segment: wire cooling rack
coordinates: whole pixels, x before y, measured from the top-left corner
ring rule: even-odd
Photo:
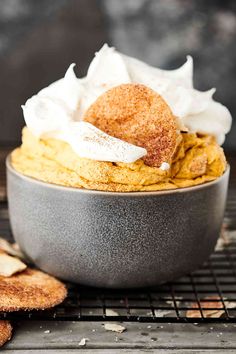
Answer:
[[[236,214],[236,174],[233,170],[231,174],[231,182],[227,205],[225,220],[227,227],[226,237],[222,242],[221,248],[214,252],[207,263],[200,269],[182,278],[170,283],[153,288],[130,290],[117,290],[90,288],[72,284],[68,284],[68,296],[64,303],[51,310],[9,313],[0,313],[0,319],[20,320],[24,319],[35,320],[88,321],[123,321],[146,322],[166,322],[170,323],[177,322],[236,322],[236,230],[235,218]],[[0,206],[0,236],[4,235],[7,239],[11,240],[6,201],[1,201]]]
[[[223,247],[213,253],[208,262],[203,265],[201,269],[173,282],[153,288],[123,290],[90,288],[68,283],[68,296],[64,303],[51,310],[9,313],[0,313],[0,319],[12,319],[16,320],[23,319],[40,320],[85,321],[128,321],[151,322],[213,322],[217,321],[222,322],[236,322],[236,237],[234,238],[234,231],[230,231],[230,237],[225,241]],[[0,235],[4,234],[11,238],[10,232],[6,204],[2,205],[0,212]]]

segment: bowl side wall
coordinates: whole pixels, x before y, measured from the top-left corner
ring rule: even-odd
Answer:
[[[208,257],[213,250],[220,232],[224,211],[228,182],[229,170],[220,178],[217,183],[205,185],[200,189],[168,194],[150,194],[144,197],[140,195],[118,195],[94,194],[68,190],[66,188],[54,189],[47,185],[35,183],[33,179],[26,179],[15,173],[11,168],[7,173],[10,220],[14,237],[24,252],[42,269],[54,275],[63,279],[87,285],[111,287],[130,287],[149,286],[170,280],[187,273],[200,266]]]

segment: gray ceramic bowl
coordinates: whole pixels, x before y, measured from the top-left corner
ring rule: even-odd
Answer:
[[[8,198],[11,225],[14,237],[27,256],[41,269],[62,279],[92,286],[120,288],[150,286],[171,280],[187,273],[199,267],[209,256],[213,250],[220,232],[224,212],[229,173],[229,166],[222,177],[214,181],[198,186],[170,191],[156,192],[117,193],[86,190],[64,187],[46,183],[25,176],[13,170],[8,157],[7,166]]]

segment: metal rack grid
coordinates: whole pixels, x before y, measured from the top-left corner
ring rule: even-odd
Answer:
[[[228,244],[221,249],[213,253],[208,262],[203,265],[202,268],[176,281],[153,288],[124,290],[110,289],[102,289],[90,288],[68,283],[68,296],[64,303],[51,310],[9,313],[0,313],[0,318],[13,320],[26,319],[37,320],[102,321],[169,322],[236,322],[236,237],[231,237]],[[5,234],[10,236],[6,205],[5,203],[0,210],[0,234]],[[211,317],[207,317],[209,309],[213,311]],[[189,318],[187,315],[189,310],[194,310]],[[235,303],[235,308],[232,308],[232,303]],[[230,235],[234,235],[233,230]]]
[[[0,319],[21,320],[25,319],[32,320],[91,321],[124,321],[147,322],[165,322],[169,323],[180,322],[219,322],[223,323],[236,322],[236,230],[235,218],[236,214],[236,172],[231,170],[231,182],[227,205],[225,221],[230,232],[230,237],[227,244],[219,250],[214,252],[207,263],[200,269],[176,281],[153,288],[125,290],[100,289],[84,287],[73,284],[68,284],[68,296],[64,303],[51,310],[9,313],[0,313]],[[0,205],[0,234],[11,240],[6,201],[2,198]],[[188,315],[190,310],[193,310],[190,318]],[[212,311],[210,318],[208,311]]]

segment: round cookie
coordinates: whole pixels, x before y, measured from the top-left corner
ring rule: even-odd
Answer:
[[[67,295],[67,291],[65,285],[53,277],[38,270],[27,268],[26,270],[20,273],[7,277],[0,276],[0,311],[16,311],[21,310],[44,309],[56,306],[64,300]]]
[[[90,122],[98,128],[110,135],[146,149],[148,154],[142,158],[146,165],[158,167],[164,162],[170,162],[174,154],[177,145],[178,133],[178,125],[176,117],[172,113],[169,107],[162,97],[151,89],[141,84],[123,84],[109,90],[103,94],[89,107],[84,116],[84,121]]]

